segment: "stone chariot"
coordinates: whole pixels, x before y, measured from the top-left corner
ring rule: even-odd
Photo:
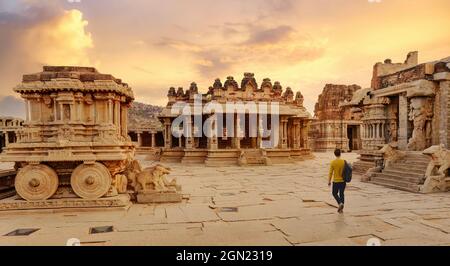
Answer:
[[[19,196],[28,201],[40,201],[64,195],[67,190],[71,194],[75,193],[80,198],[93,200],[109,195],[113,196],[119,193],[126,193],[127,179],[121,175],[134,158],[134,147],[128,135],[127,124],[127,111],[134,98],[131,88],[126,84],[110,75],[99,73],[95,68],[83,67],[55,67],[47,66],[40,73],[23,76],[23,82],[14,89],[26,102],[26,121],[17,135],[17,143],[11,144],[0,156],[1,162],[15,162],[18,173],[15,179],[15,188]]]

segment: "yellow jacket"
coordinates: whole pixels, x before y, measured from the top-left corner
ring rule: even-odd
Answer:
[[[343,172],[345,164],[345,161],[339,157],[331,162],[329,172],[329,181],[333,175],[334,173],[333,182],[338,183],[344,182],[343,176]]]

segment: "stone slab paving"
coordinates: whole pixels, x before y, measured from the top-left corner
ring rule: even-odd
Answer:
[[[344,214],[336,214],[336,205],[327,185],[328,166],[333,157],[332,153],[315,153],[315,159],[288,165],[253,167],[207,167],[202,165],[188,166],[177,164],[169,164],[173,171],[171,175],[183,186],[183,193],[189,195],[189,199],[177,204],[135,205],[126,210],[76,212],[72,211],[6,212],[0,213],[0,245],[65,245],[68,238],[78,238],[85,245],[306,245],[365,245],[368,239],[378,237],[384,245],[450,245],[450,193],[443,193],[423,195],[400,191],[360,182],[357,175],[347,189],[347,202]],[[39,228],[40,230],[28,236],[3,236],[18,228]],[[90,234],[90,227],[113,226],[114,232],[95,234]],[[352,153],[343,155],[350,162],[355,161],[358,155]],[[153,164],[147,161],[146,166]]]

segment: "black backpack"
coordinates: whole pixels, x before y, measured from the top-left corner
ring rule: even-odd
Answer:
[[[345,165],[344,164],[343,174],[343,178],[346,183],[350,183],[352,179],[352,166],[348,163],[346,162],[348,161],[344,161]]]

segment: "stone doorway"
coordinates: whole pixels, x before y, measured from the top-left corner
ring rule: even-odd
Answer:
[[[164,139],[163,132],[159,131],[158,131],[155,136],[155,142],[156,140],[155,147],[164,147]]]
[[[148,132],[143,132],[142,135],[142,147],[151,147],[152,145],[152,137],[150,133]]]
[[[361,148],[360,139],[361,139],[359,135],[360,133],[359,126],[357,125],[348,125],[347,128],[347,134],[349,151],[358,150],[362,149]]]

